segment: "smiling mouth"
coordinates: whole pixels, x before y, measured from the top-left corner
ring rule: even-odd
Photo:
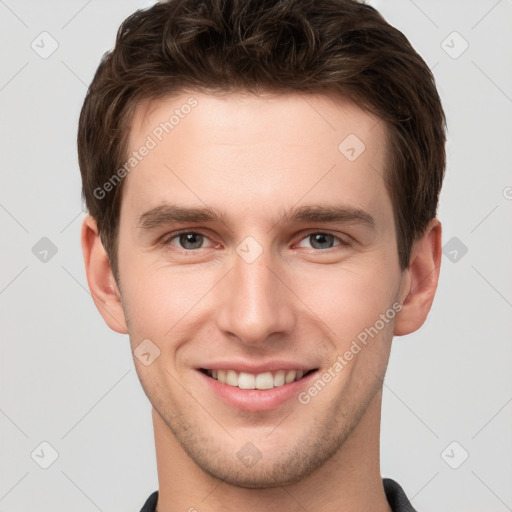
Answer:
[[[300,380],[318,369],[305,370],[286,370],[270,371],[256,374],[252,374],[247,372],[240,372],[233,370],[213,370],[200,368],[200,371],[209,377],[223,384],[241,389],[251,390],[253,389],[264,390],[271,389],[275,387],[279,387]]]

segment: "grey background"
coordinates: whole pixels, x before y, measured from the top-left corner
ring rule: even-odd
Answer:
[[[137,8],[150,6],[150,1],[56,1],[0,0],[1,224],[0,281],[1,334],[0,375],[0,510],[4,512],[29,511],[137,511],[158,484],[149,404],[137,379],[127,337],[110,332],[95,308],[87,288],[78,236],[83,215],[75,141],[78,115],[88,85],[103,53],[112,46],[119,23]],[[510,148],[512,141],[512,2],[508,0],[451,1],[417,0],[371,1],[391,22],[404,32],[434,71],[449,121],[448,166],[438,217],[443,221],[445,249],[438,292],[428,321],[416,334],[395,339],[385,385],[382,426],[382,473],[399,481],[419,511],[464,512],[512,510],[512,404],[510,319],[512,311],[512,181]],[[59,47],[45,59],[30,46],[34,43],[40,52],[51,50],[54,39]],[[52,462],[52,449],[59,457],[45,470],[41,466]]]

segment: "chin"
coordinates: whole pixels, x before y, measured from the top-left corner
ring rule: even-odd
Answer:
[[[273,461],[270,466],[252,467],[245,468],[241,470],[239,466],[240,462],[233,463],[229,466],[224,465],[221,469],[216,460],[216,464],[213,468],[208,464],[203,464],[199,461],[196,461],[197,465],[204,471],[216,479],[237,487],[251,489],[262,489],[275,488],[293,484],[302,480],[310,474],[316,468],[306,466],[303,461],[293,467],[289,465],[285,470],[282,463],[278,461]]]

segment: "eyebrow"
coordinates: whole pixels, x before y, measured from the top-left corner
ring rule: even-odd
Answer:
[[[288,223],[325,222],[332,223],[336,222],[361,224],[374,230],[376,224],[374,218],[366,211],[360,208],[346,205],[323,206],[319,205],[306,205],[298,208],[293,208],[284,212],[279,219],[277,223]],[[151,230],[164,225],[175,223],[211,223],[220,222],[226,224],[226,215],[210,207],[184,207],[167,203],[155,207],[141,214],[138,219],[138,228],[145,230]]]

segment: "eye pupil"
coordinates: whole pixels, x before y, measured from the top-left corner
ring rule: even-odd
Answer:
[[[333,239],[333,235],[326,234],[320,233],[316,233],[318,234],[311,235],[310,238],[312,245],[315,249],[321,248],[325,248],[325,247],[326,242],[329,246],[329,249],[332,245]],[[318,243],[320,246],[316,246]]]
[[[202,244],[202,235],[197,233],[185,233],[180,235],[179,241],[181,246],[186,249],[191,249],[200,248]],[[187,244],[192,244],[190,245]]]

